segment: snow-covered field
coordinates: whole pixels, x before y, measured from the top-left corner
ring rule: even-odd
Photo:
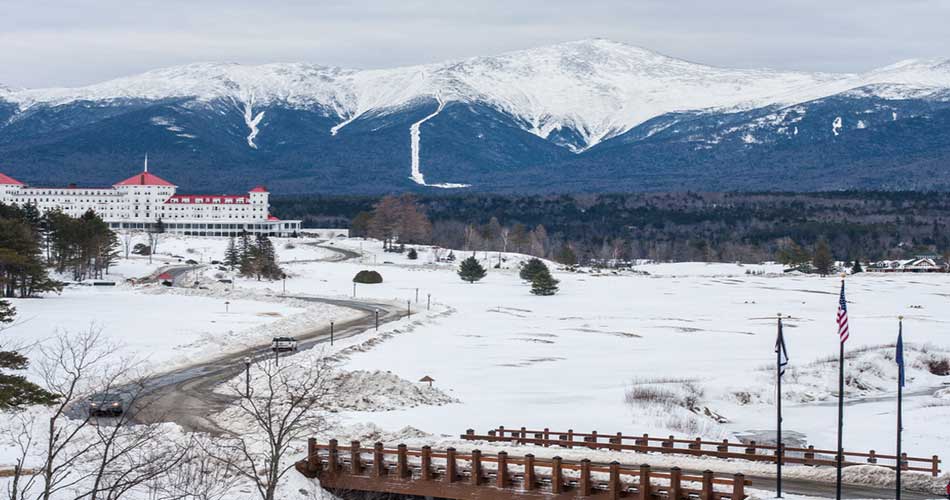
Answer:
[[[664,435],[735,440],[744,433],[774,430],[775,314],[787,316],[785,333],[791,364],[784,381],[785,428],[818,448],[835,447],[837,330],[835,320],[840,279],[781,274],[781,266],[695,263],[638,265],[633,273],[554,269],[562,291],[551,297],[534,297],[516,274],[524,255],[476,253],[489,269],[488,277],[476,284],[463,283],[455,273],[457,261],[470,254],[456,250],[454,263],[435,262],[449,252],[419,247],[419,259],[383,252],[378,242],[342,238],[328,244],[361,253],[361,258],[339,261],[337,253],[299,241],[274,241],[289,277],[285,283],[237,279],[232,292],[218,284],[202,291],[168,290],[160,286],[70,287],[61,296],[17,301],[21,321],[5,334],[37,339],[97,323],[128,352],[164,366],[205,359],[230,346],[249,345],[279,332],[292,334],[319,322],[356,312],[276,298],[286,285],[288,294],[352,298],[352,278],[359,270],[374,269],[384,276],[382,285],[356,285],[356,298],[391,301],[421,313],[431,298],[433,311],[339,342],[336,350],[350,395],[338,406],[339,437],[374,435],[419,444],[423,441],[464,446],[454,440],[469,427],[481,433],[498,426]],[[911,456],[950,455],[950,377],[930,373],[950,358],[950,313],[947,275],[861,275],[847,278],[851,325],[848,396],[844,440],[847,450],[892,453],[897,369],[893,359],[898,315],[903,315],[909,381],[905,390],[904,450]],[[160,252],[206,262],[222,258],[227,239],[176,238],[163,242]],[[115,272],[127,277],[147,275],[162,263],[146,264],[141,258],[117,265]],[[697,464],[724,472],[740,469],[758,473],[757,465]],[[411,385],[427,374],[434,379],[435,393]],[[218,271],[208,267],[197,276],[210,283]],[[650,457],[657,467],[671,461],[671,457]]]

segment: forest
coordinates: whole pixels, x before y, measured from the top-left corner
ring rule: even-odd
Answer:
[[[601,263],[633,260],[752,262],[776,260],[793,248],[811,252],[821,243],[827,244],[835,259],[871,261],[889,258],[908,258],[921,254],[946,255],[950,250],[950,198],[943,193],[842,191],[823,193],[659,193],[528,196],[483,194],[385,197],[404,200],[425,217],[422,234],[412,230],[411,241],[467,250],[519,251],[568,263]],[[303,220],[305,227],[349,227],[355,236],[370,235],[373,216],[381,204],[381,198],[356,196],[300,196],[272,198],[273,212],[283,218]]]

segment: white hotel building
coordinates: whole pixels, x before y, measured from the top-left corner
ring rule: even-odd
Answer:
[[[0,173],[0,203],[23,205],[33,204],[42,212],[58,209],[69,216],[78,217],[92,209],[116,231],[139,231],[154,230],[161,224],[166,232],[202,236],[236,236],[243,232],[268,234],[274,236],[292,236],[301,230],[301,221],[277,219],[269,214],[269,192],[262,186],[255,187],[245,194],[234,195],[176,194],[177,186],[149,172],[147,162],[143,172],[106,188],[68,187],[33,187]]]

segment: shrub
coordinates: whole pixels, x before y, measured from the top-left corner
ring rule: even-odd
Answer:
[[[520,279],[527,281],[533,281],[535,276],[540,273],[549,271],[544,262],[537,258],[532,258],[523,265],[519,273]]]
[[[377,271],[369,270],[362,270],[357,273],[353,279],[353,282],[357,283],[368,284],[375,284],[382,283],[383,279],[381,275]]]
[[[418,258],[418,254],[416,250],[416,249],[413,248],[409,250],[407,254],[407,258],[411,260],[415,260]]]
[[[945,376],[950,375],[950,361],[946,357],[941,359],[932,359],[927,361],[928,369],[932,374],[940,376]]]
[[[146,256],[151,254],[151,250],[149,245],[143,243],[139,243],[134,246],[132,252],[133,254]]]

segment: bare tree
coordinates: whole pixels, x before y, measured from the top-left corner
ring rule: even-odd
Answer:
[[[152,264],[152,256],[157,252],[161,238],[163,233],[155,231],[150,231],[146,234],[148,235],[149,249],[149,263]]]
[[[281,363],[269,358],[254,365],[251,375],[253,381],[248,392],[245,388],[245,381],[240,379],[233,380],[229,388],[241,398],[227,427],[230,438],[220,438],[208,446],[208,453],[223,464],[254,484],[262,500],[274,500],[276,488],[281,480],[294,465],[288,454],[306,438],[327,429],[326,408],[330,400],[333,385],[328,363],[323,357],[313,358],[309,362],[296,361],[292,357]]]
[[[134,233],[131,231],[124,231],[120,233],[120,238],[123,249],[125,259],[129,259],[132,248],[132,244],[134,239]]]

